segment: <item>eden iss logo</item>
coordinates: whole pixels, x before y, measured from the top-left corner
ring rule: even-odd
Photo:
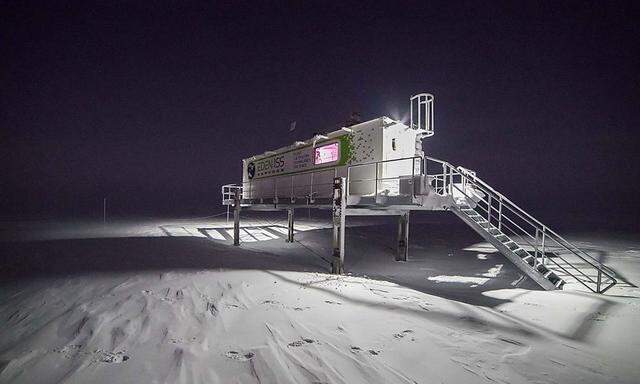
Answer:
[[[254,162],[250,162],[247,167],[247,172],[249,180],[250,179],[252,179],[255,175],[256,168]]]

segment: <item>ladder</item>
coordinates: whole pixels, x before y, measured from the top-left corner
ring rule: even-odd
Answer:
[[[447,162],[429,157],[425,157],[423,172],[427,175],[427,179],[435,193],[450,198],[450,210],[545,290],[561,289],[566,285],[580,285],[595,293],[604,293],[617,283],[614,272],[595,258],[568,241],[526,212],[478,177],[475,172],[462,167],[455,167]]]

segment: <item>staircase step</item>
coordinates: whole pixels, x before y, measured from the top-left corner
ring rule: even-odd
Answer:
[[[530,256],[528,252],[521,248],[515,251],[514,252],[514,253],[523,258],[527,258],[525,257]]]
[[[541,264],[539,264],[537,268],[538,271],[543,274],[547,274],[551,272],[545,265]]]
[[[547,276],[547,279],[553,283],[554,285],[559,286],[557,285],[562,281],[564,281],[553,272],[549,272],[551,273]]]
[[[469,199],[455,199],[453,212],[485,239],[499,250],[523,272],[544,289],[561,289],[566,283],[560,275],[562,268],[554,270],[540,262],[545,258],[562,257],[564,253],[573,252],[569,245],[559,244],[555,247],[547,247],[543,256],[536,251],[528,251],[518,242],[521,238],[508,236],[507,232],[512,233],[507,226],[503,232],[502,227],[492,218],[487,216],[487,212],[482,212],[482,207],[477,206]],[[572,265],[573,261],[561,259],[578,270],[592,268],[581,264]]]
[[[512,242],[507,242],[505,245],[512,251],[513,251],[519,248],[518,244],[514,243],[516,242],[510,241]]]
[[[504,243],[510,241],[511,241],[511,239],[505,235],[501,234],[502,235],[497,235],[494,237],[500,241],[500,242]]]

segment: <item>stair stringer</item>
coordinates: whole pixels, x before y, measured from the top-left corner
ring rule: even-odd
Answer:
[[[476,222],[459,209],[456,205],[451,205],[450,210],[454,213],[484,239],[491,244],[502,254],[517,267],[541,287],[546,290],[554,290],[558,288],[551,282],[547,279],[539,272],[533,269],[530,265],[523,261],[521,257],[517,255]]]

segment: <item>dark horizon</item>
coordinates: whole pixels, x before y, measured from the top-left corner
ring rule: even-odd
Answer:
[[[414,3],[358,6],[345,4],[338,6],[215,6],[197,2],[178,4],[172,2],[100,4],[30,2],[3,5],[1,28],[4,44],[0,117],[4,169],[0,200],[0,218],[46,218],[101,217],[103,196],[108,198],[110,215],[201,216],[224,211],[220,203],[220,185],[241,181],[241,159],[338,127],[356,110],[366,120],[385,115],[398,118],[407,113],[410,95],[425,91],[435,94],[435,136],[424,141],[425,153],[469,168],[535,216],[554,227],[637,232],[640,228],[637,198],[640,170],[637,152],[640,121],[639,85],[640,51],[638,19],[640,6],[633,2],[606,3],[548,2],[474,4]],[[297,121],[296,131],[289,133],[290,122]]]

